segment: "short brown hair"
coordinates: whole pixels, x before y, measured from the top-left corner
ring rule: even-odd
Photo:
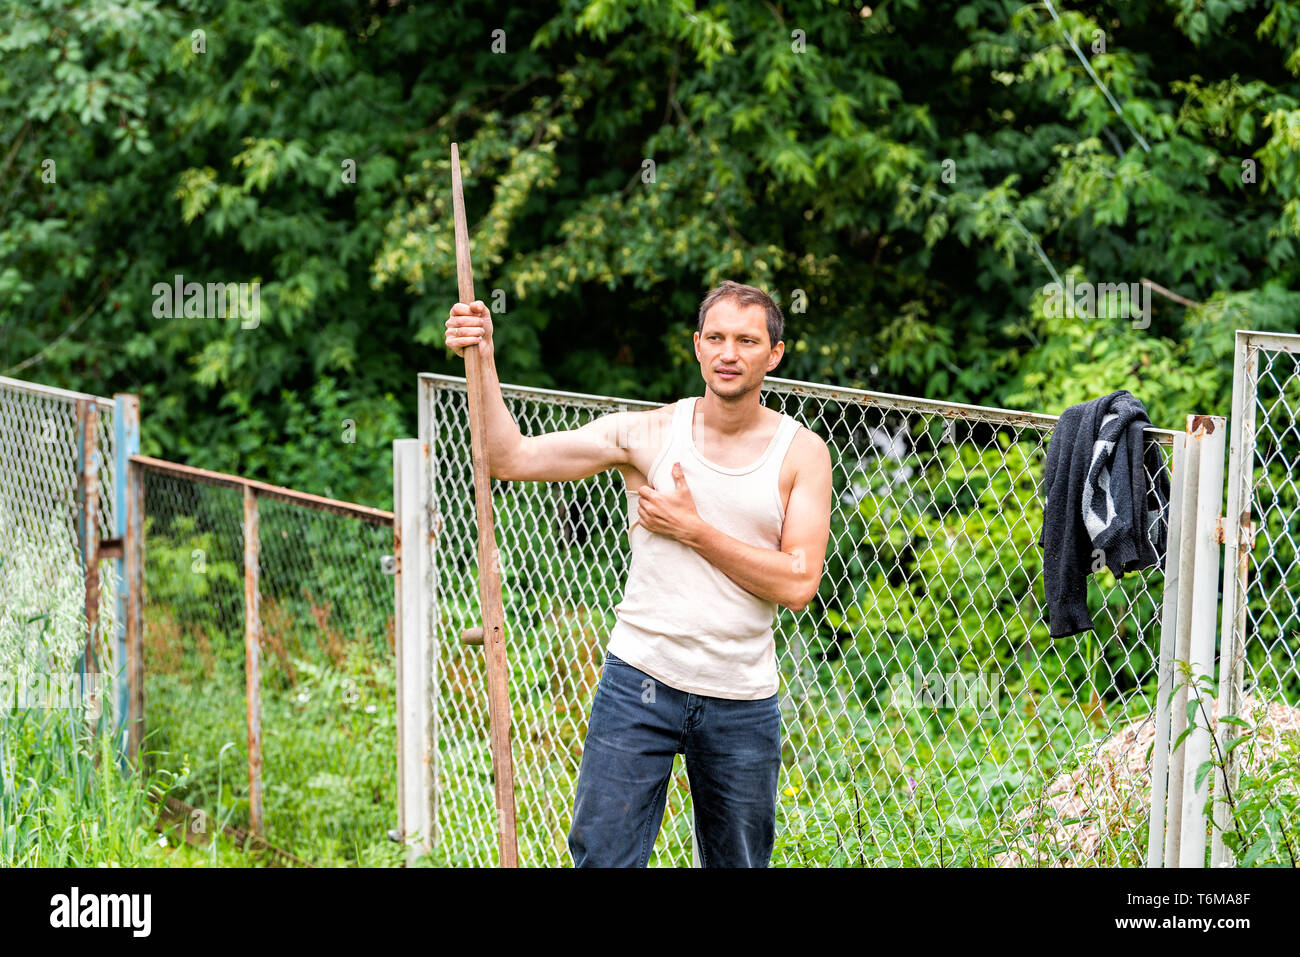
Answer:
[[[784,321],[780,308],[767,294],[757,287],[726,280],[707,294],[700,305],[697,324],[697,331],[702,333],[705,316],[711,307],[721,300],[730,299],[740,306],[759,305],[765,309],[766,326],[769,336],[769,348],[775,348],[776,344],[782,340]]]

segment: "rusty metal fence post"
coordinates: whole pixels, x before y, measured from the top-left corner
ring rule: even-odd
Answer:
[[[260,615],[258,501],[253,489],[245,484],[243,491],[244,519],[245,648],[246,698],[249,792],[249,831],[260,836],[264,830],[262,786],[260,684],[260,646],[261,626]]]
[[[428,792],[427,800],[421,799],[420,813],[427,814],[427,835],[426,848],[430,849],[441,842],[443,835],[439,825],[442,803],[439,792],[443,763],[439,755],[442,730],[440,718],[441,650],[436,638],[441,627],[441,595],[436,554],[444,530],[437,478],[438,437],[442,426],[435,395],[417,381],[417,440],[418,460],[414,466],[415,490],[403,494],[414,498],[416,543],[420,556],[416,569],[420,580],[420,605],[416,613],[419,619],[412,626],[421,637],[423,651],[418,657],[420,703],[427,711],[416,718],[417,726],[425,736],[425,745],[428,749],[423,761],[424,779]],[[408,555],[413,542],[407,538]]]
[[[100,598],[99,559],[100,461],[98,448],[99,412],[97,404],[93,400],[82,398],[76,400],[77,496],[77,519],[78,541],[85,582],[85,598],[86,642],[80,665],[82,688],[93,687],[89,700],[89,714],[102,717],[102,690],[99,686],[99,670],[98,625]]]

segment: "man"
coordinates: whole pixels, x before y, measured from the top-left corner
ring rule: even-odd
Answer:
[[[691,790],[700,860],[704,866],[768,866],[773,846],[781,741],[778,681],[772,626],[778,604],[800,612],[818,591],[828,539],[832,489],[831,460],[824,441],[795,420],[759,404],[759,385],[783,357],[783,316],[772,299],[756,287],[725,281],[701,302],[693,344],[707,392],[652,410],[606,414],[577,429],[524,437],[505,406],[493,361],[491,316],[482,302],[454,304],[447,321],[446,344],[459,356],[469,347],[479,348],[490,473],[495,478],[520,481],[573,481],[616,467],[626,481],[631,559],[628,578],[589,717],[568,841],[575,866],[646,866],[662,820],[674,755],[683,752]]]

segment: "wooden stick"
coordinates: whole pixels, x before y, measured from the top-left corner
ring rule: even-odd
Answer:
[[[508,666],[503,639],[504,621],[500,576],[494,530],[490,478],[485,434],[484,407],[478,350],[476,345],[464,350],[478,537],[479,594],[483,618],[483,645],[486,658],[491,746],[498,824],[499,864],[503,867],[518,867],[518,861],[513,764],[511,746]],[[458,146],[453,141],[451,148],[453,207],[459,301],[470,304],[475,300],[468,236],[465,216]]]

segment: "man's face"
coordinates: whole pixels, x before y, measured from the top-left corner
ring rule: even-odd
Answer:
[[[705,317],[702,331],[694,334],[695,351],[705,383],[715,394],[725,398],[737,397],[759,387],[766,373],[774,369],[784,352],[784,343],[777,343],[775,348],[770,347],[764,309],[759,305],[738,306],[733,300],[725,299],[714,304]]]

